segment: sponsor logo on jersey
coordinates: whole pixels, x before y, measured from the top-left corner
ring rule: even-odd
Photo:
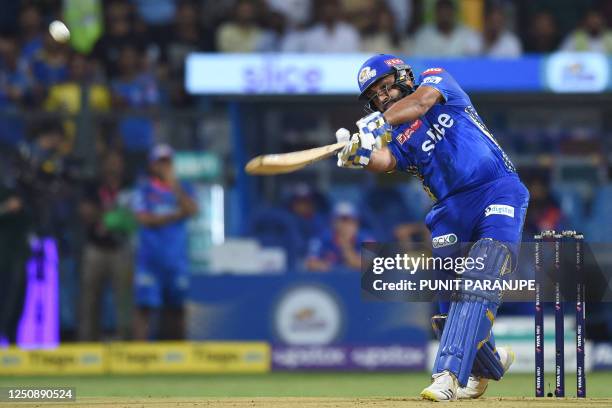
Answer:
[[[428,138],[422,144],[422,150],[427,153],[431,155],[431,151],[435,148],[435,144],[440,141],[444,137],[446,129],[451,128],[454,124],[454,120],[449,114],[443,113],[438,116],[437,121],[431,128],[426,131]]]
[[[430,77],[426,77],[422,82],[422,84],[429,84],[427,83],[437,84],[441,82],[443,78],[439,76],[428,76]]]
[[[498,204],[493,204],[488,206],[485,210],[485,217],[487,217],[491,215],[502,215],[507,216],[511,218],[514,218],[514,207],[508,205]]]
[[[366,66],[359,72],[358,79],[359,83],[362,84],[366,82],[368,80],[376,76],[376,70],[372,69],[368,66]]]
[[[448,246],[453,245],[458,241],[456,234],[452,233],[444,235],[435,237],[432,238],[432,244],[433,248],[439,248]]]
[[[411,136],[419,129],[423,122],[419,119],[417,119],[407,128],[399,135],[396,138],[399,144],[403,144],[410,139]]]
[[[443,72],[443,69],[441,68],[430,68],[428,69],[421,74],[424,75],[435,74]]]
[[[394,59],[390,59],[384,60],[384,63],[388,66],[401,65],[406,63],[401,59],[397,58],[392,58]]]

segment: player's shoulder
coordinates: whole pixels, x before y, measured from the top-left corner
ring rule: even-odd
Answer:
[[[445,69],[441,67],[430,67],[423,71],[419,76],[419,83],[424,84],[430,83],[433,84],[437,84],[445,80],[453,79],[452,75]]]

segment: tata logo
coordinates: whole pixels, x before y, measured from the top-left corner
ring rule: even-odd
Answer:
[[[421,119],[417,119],[407,128],[400,134],[396,137],[396,141],[397,140],[399,144],[403,144],[410,139],[411,136],[421,127],[422,123]]]
[[[439,248],[454,245],[458,240],[456,234],[452,233],[444,235],[435,237],[432,238],[432,244],[433,248]]]
[[[428,138],[422,144],[422,150],[431,154],[431,151],[435,148],[435,144],[440,141],[444,137],[446,129],[451,128],[454,124],[454,120],[449,114],[443,113],[438,116],[437,121],[431,128],[426,131]]]
[[[358,80],[361,85],[370,79],[376,76],[376,70],[372,69],[368,66],[362,69],[359,73]]]

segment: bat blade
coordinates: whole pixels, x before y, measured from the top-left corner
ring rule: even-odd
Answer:
[[[281,154],[271,154],[258,156],[252,159],[246,164],[245,169],[248,174],[257,175],[269,175],[289,173],[300,169],[310,164],[324,159],[332,155],[344,147],[347,142],[341,142],[311,149]]]

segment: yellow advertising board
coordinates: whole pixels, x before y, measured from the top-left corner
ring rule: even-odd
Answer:
[[[188,372],[190,367],[191,351],[192,348],[189,342],[167,342],[145,343],[117,342],[119,343],[109,343],[109,371],[112,373],[120,373],[124,374],[135,373],[141,374],[152,373],[181,373]]]
[[[192,361],[194,372],[223,373],[240,372],[238,373],[266,372],[270,370],[270,365],[271,357],[270,346],[266,343],[261,342],[257,343],[251,342],[207,342],[203,343],[193,343],[193,350]]]
[[[36,350],[26,350],[15,347],[0,349],[0,375],[47,375],[70,374],[140,374],[173,373],[251,373],[266,372],[270,370],[271,354],[269,344],[261,342],[178,342],[150,342],[77,343],[62,345],[54,349]]]
[[[0,349],[0,375],[38,375],[79,374],[102,374],[107,372],[105,352],[107,347],[97,343],[82,343],[76,344],[62,345],[53,349],[25,350],[14,347]]]

